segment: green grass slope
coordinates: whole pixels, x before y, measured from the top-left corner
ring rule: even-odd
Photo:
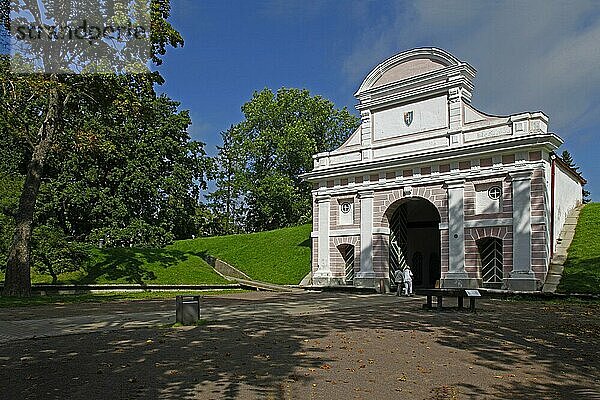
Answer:
[[[93,261],[79,271],[59,275],[59,283],[89,284],[122,283],[153,284],[222,284],[228,282],[214,271],[203,259],[206,254],[220,259],[239,269],[252,278],[261,281],[278,284],[298,284],[310,270],[310,240],[311,224],[272,231],[249,234],[202,238],[179,241],[162,249],[144,248],[129,248],[95,249],[93,253]],[[51,283],[51,277],[32,272],[32,283]],[[4,278],[0,272],[0,282]]]
[[[97,252],[95,262],[87,269],[85,274],[79,280],[83,283],[130,283],[163,284],[216,284],[227,283],[227,281],[219,275],[199,256],[170,248],[159,249],[147,248],[115,248]]]
[[[79,271],[61,274],[58,283],[69,284],[115,284],[224,284],[229,282],[217,274],[200,256],[168,248],[163,249],[143,248],[113,248],[93,251],[93,260]],[[51,277],[47,275],[41,275],[32,270],[32,283],[51,283]],[[0,280],[4,280],[4,276],[0,274]]]
[[[600,294],[600,203],[589,203],[582,210],[578,222],[574,238],[568,250],[568,256],[558,291],[564,293],[579,293]]]
[[[220,259],[228,263],[242,271],[252,278],[261,281],[279,284],[298,284],[306,274],[310,273],[310,240],[311,224],[271,231],[248,234],[201,238],[190,240],[178,241],[167,249],[180,251],[184,253],[200,255],[207,254]]]

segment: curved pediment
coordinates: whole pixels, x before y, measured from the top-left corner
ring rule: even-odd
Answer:
[[[356,95],[369,89],[404,80],[438,70],[448,67],[461,64],[461,61],[449,53],[441,49],[435,48],[419,48],[397,54],[389,58],[378,65],[370,72],[362,83]]]

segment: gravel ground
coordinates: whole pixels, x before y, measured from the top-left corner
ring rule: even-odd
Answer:
[[[600,320],[597,303],[582,304],[515,301],[483,299],[476,314],[449,308],[442,312],[422,310],[423,298],[398,298],[393,296],[328,293],[286,294],[246,293],[203,299],[204,325],[175,328],[166,326],[108,331],[15,341],[0,345],[0,399],[380,399],[600,399]],[[84,314],[97,316],[173,309],[173,301],[137,301],[118,303],[57,305],[2,310],[1,320],[20,320],[75,316]]]

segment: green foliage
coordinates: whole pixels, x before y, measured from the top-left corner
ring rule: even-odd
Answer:
[[[87,40],[72,44],[72,48],[63,48],[61,41],[55,42],[51,52],[39,46],[43,41],[32,42],[21,49],[27,53],[14,57],[0,54],[0,127],[2,135],[9,136],[27,149],[26,166],[26,177],[15,218],[16,229],[7,266],[3,295],[29,296],[30,290],[29,274],[32,227],[36,215],[44,221],[55,220],[62,230],[70,235],[91,233],[95,226],[85,226],[84,222],[68,220],[65,209],[52,209],[51,202],[65,200],[59,190],[47,190],[45,200],[53,199],[49,202],[37,201],[42,180],[59,176],[73,159],[75,154],[101,153],[106,154],[119,150],[118,146],[111,148],[111,139],[118,138],[117,129],[124,129],[131,134],[143,132],[153,118],[165,111],[174,114],[175,104],[161,105],[154,102],[166,99],[156,99],[153,85],[164,82],[157,71],[140,73],[139,65],[120,65],[117,53],[141,56],[143,66],[149,56],[155,65],[159,65],[167,47],[184,45],[181,36],[168,22],[170,0],[151,0],[150,20],[151,30],[151,53],[132,42],[124,43],[111,40],[95,40],[94,46],[87,45]],[[100,20],[114,17],[115,4],[112,0],[86,4],[72,0],[44,1],[38,2],[19,2],[15,3],[17,23],[29,24],[28,18],[33,18],[35,25],[41,26],[42,22],[65,24],[79,23],[88,15],[100,16]],[[28,58],[38,60],[45,68],[77,70],[87,72],[102,71],[98,74],[79,74],[39,73],[37,67],[29,67],[28,73],[14,74],[8,66],[14,66]],[[132,222],[141,221],[148,223],[146,210],[137,208],[135,217],[120,223],[114,229],[127,229]],[[189,117],[184,113],[176,113],[174,130],[181,132]],[[131,174],[114,177],[127,184],[135,184],[139,175],[120,169]],[[165,196],[167,203],[178,203],[178,197],[158,191],[153,193],[153,199]],[[130,16],[136,22],[141,15],[138,2],[134,1]],[[129,192],[132,207],[140,206],[134,202],[148,192]],[[139,159],[140,154],[116,154],[114,160],[131,159]],[[112,128],[114,133],[107,141],[97,140],[96,131],[100,132],[102,140]],[[166,159],[180,168],[177,172],[188,170],[175,159]],[[73,190],[77,200],[81,200],[89,193]],[[8,24],[7,7],[2,12],[2,24]],[[100,194],[109,199],[116,194],[105,190]],[[88,178],[109,178],[100,174],[91,173]],[[123,204],[116,204],[117,208],[113,216],[123,210]],[[173,221],[171,226],[175,231],[182,221]],[[201,147],[196,144],[191,151],[201,153]],[[181,182],[176,179],[172,179],[173,187]],[[47,206],[40,213],[36,207]],[[143,154],[144,146],[135,149]],[[53,155],[55,163],[47,163]],[[162,130],[169,130],[168,126],[162,125]],[[179,190],[190,190],[188,185]],[[158,204],[153,210],[162,210]],[[165,232],[172,231],[162,226]]]
[[[583,293],[600,294],[600,203],[589,203],[581,211],[574,238],[569,248],[562,279],[558,288],[558,292],[569,293]]]
[[[2,114],[0,111],[0,176],[4,177],[8,176],[13,177],[22,175],[26,169],[26,161],[29,155],[26,146],[13,135],[8,133],[10,130],[7,126],[3,126]]]
[[[22,179],[17,176],[4,175],[0,173],[0,270],[4,270],[6,263],[6,257],[13,238],[14,230],[14,220],[13,216],[17,208],[20,193],[22,185]],[[0,166],[2,162],[0,159]]]
[[[191,122],[188,113],[177,111],[178,104],[165,96],[157,97],[149,95],[135,99],[136,107],[126,112],[122,109],[131,99],[123,99],[87,121],[82,129],[70,140],[60,143],[61,147],[53,153],[49,162],[53,179],[42,186],[40,219],[54,218],[59,221],[62,229],[78,239],[97,243],[102,239],[107,246],[122,245],[143,245],[159,247],[169,243],[176,238],[187,238],[197,233],[202,222],[196,214],[200,189],[206,187],[206,173],[210,166],[203,143],[191,141],[187,129]]]
[[[143,27],[149,34],[148,40],[128,40],[126,36],[112,35],[108,40],[94,33],[81,32],[86,40],[74,41],[53,40],[51,51],[46,40],[31,40],[17,48],[24,58],[33,59],[48,71],[95,73],[111,73],[120,72],[133,73],[144,71],[149,59],[155,65],[162,65],[162,58],[168,46],[176,47],[183,46],[183,39],[168,21],[170,13],[170,0],[130,0],[124,1],[104,0],[90,1],[68,0],[40,0],[35,2],[25,1],[11,1],[9,7],[6,0],[0,0],[0,20],[10,31],[10,26],[45,26],[49,28],[58,25],[65,27],[77,27],[85,21],[110,24],[115,29],[122,27]],[[12,10],[12,21],[8,20]]]
[[[579,168],[575,163],[569,151],[565,150],[564,150],[561,155],[562,160],[572,169],[576,172],[578,172]]]
[[[5,216],[7,215],[0,214],[0,271],[4,270],[6,266],[6,259],[11,242],[12,237],[14,229],[14,223],[12,218]]]
[[[197,215],[199,190],[206,187],[206,172],[211,168],[202,143],[190,141],[187,129],[191,121],[187,112],[177,110],[179,103],[172,101],[165,96],[156,97],[152,90],[143,94],[125,90],[116,94],[115,100],[106,106],[102,113],[85,111],[88,117],[58,139],[50,152],[37,204],[36,222],[43,230],[34,232],[33,255],[37,270],[55,277],[60,273],[76,270],[82,259],[76,243],[66,246],[67,239],[97,244],[101,238],[107,246],[128,245],[161,247],[177,238],[187,238],[198,233],[205,222],[206,215]],[[23,181],[18,172],[22,170],[27,154],[25,136],[7,135],[0,139],[1,144],[0,173],[0,260],[4,269],[14,230],[13,217],[16,211]],[[60,263],[52,260],[71,260]],[[53,255],[51,246],[57,246]]]
[[[313,169],[313,154],[334,149],[341,145],[358,126],[359,120],[345,109],[339,110],[329,101],[319,96],[311,96],[307,90],[281,88],[275,93],[268,89],[253,93],[253,98],[241,107],[246,119],[223,133],[223,145],[216,160],[220,174],[216,181],[217,190],[209,197],[213,210],[218,214],[223,214],[230,227],[242,223],[244,231],[260,231],[310,222],[311,208],[311,185],[300,178],[301,174]],[[236,230],[223,229],[228,233]]]
[[[32,240],[32,258],[34,267],[39,273],[48,274],[52,277],[52,283],[57,283],[59,274],[77,271],[81,269],[90,258],[90,247],[82,243],[75,242],[69,239],[59,227],[51,224],[35,227]]]
[[[245,213],[244,204],[242,197],[243,189],[243,181],[242,177],[245,167],[245,157],[234,145],[234,129],[233,125],[228,131],[221,133],[223,145],[218,147],[219,153],[214,159],[211,178],[215,181],[215,190],[207,195],[207,211],[212,211],[212,218],[208,228],[207,236],[240,233],[244,231],[245,219],[243,218]]]
[[[178,241],[167,248],[193,254],[207,254],[225,261],[245,273],[252,278],[261,281],[279,284],[298,284],[310,271],[311,246],[310,239],[311,225],[300,226],[264,232],[216,237],[200,238],[192,240]]]

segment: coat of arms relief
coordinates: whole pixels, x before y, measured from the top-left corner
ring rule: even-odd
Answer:
[[[404,113],[404,121],[407,127],[410,126],[413,120],[413,111],[409,111]]]

